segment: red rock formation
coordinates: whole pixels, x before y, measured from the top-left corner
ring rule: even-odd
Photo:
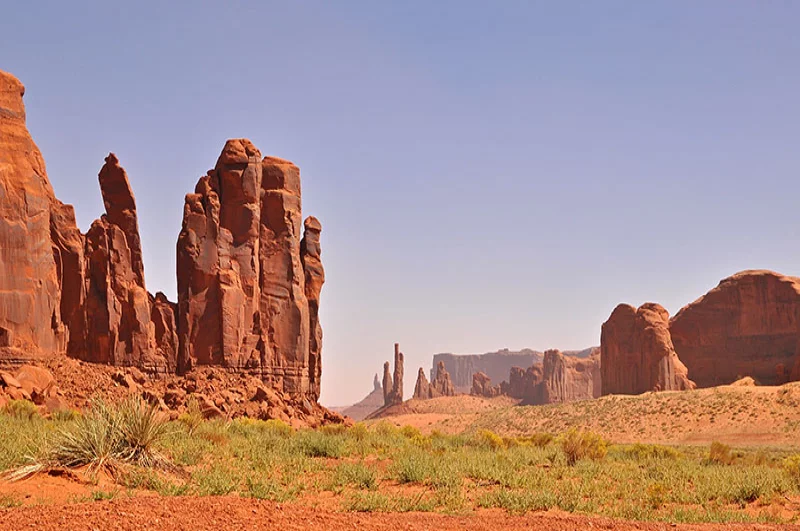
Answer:
[[[404,363],[404,355],[399,349],[399,344],[395,342],[394,349],[394,377],[389,373],[390,367],[388,361],[384,365],[383,387],[384,401],[385,406],[397,405],[403,403],[403,385]]]
[[[310,383],[314,396],[318,398],[320,394],[322,337],[322,330],[319,320],[319,305],[320,293],[325,280],[325,274],[321,259],[321,248],[320,244],[321,224],[314,216],[306,218],[304,225],[304,235],[301,241],[301,256],[305,278],[305,294],[308,301],[309,311],[309,357],[308,368]]]
[[[563,354],[559,350],[553,349],[545,352],[542,364],[542,381],[539,385],[541,389],[537,394],[541,404],[560,403],[591,399],[599,397],[601,392],[600,353],[597,352],[587,358],[583,359]],[[533,404],[538,402],[529,402]]]
[[[149,299],[151,310],[151,320],[154,326],[156,353],[158,358],[165,360],[169,372],[175,372],[177,365],[178,343],[176,317],[177,305],[169,301],[166,296],[161,292],[157,292],[155,296],[149,295]]]
[[[414,393],[413,398],[419,400],[426,400],[431,398],[431,387],[429,382],[422,367],[420,367],[418,373],[418,377],[415,385],[415,389]]]
[[[738,273],[721,281],[718,286],[699,299],[680,310],[671,320],[669,329],[676,352],[688,369],[689,374],[700,388],[730,383],[749,375],[762,385],[782,384],[786,379],[786,367],[793,367],[797,358],[800,321],[800,279],[762,270],[752,270]],[[800,379],[800,372],[795,372],[790,379]],[[779,370],[780,365],[784,366],[783,375]]]
[[[135,201],[126,173],[113,153],[107,157],[98,177],[107,213],[94,222],[86,235],[84,255],[85,261],[85,325],[80,328],[85,331],[84,342],[70,341],[70,356],[98,363],[140,367],[151,371],[164,372],[175,371],[176,358],[164,358],[162,351],[157,351],[150,299],[145,287],[144,272]]]
[[[654,390],[683,390],[695,388],[695,383],[688,379],[686,367],[676,353],[670,336],[668,312],[658,304],[645,303],[638,310],[627,304],[618,305],[609,318],[602,326],[601,341],[601,352],[602,394],[639,394]]]
[[[491,398],[502,394],[502,390],[500,385],[492,386],[491,384],[491,380],[484,372],[478,372],[473,375],[473,383],[470,395],[481,396]]]
[[[443,361],[438,361],[436,375],[430,385],[432,397],[439,396],[453,396],[456,394],[455,389],[448,372],[446,369]]]
[[[508,377],[510,369],[515,366],[526,367],[541,361],[543,353],[529,349],[524,349],[520,351],[511,351],[507,348],[497,351],[478,355],[470,354],[464,355],[445,353],[434,355],[429,377],[432,382],[435,378],[436,369],[440,361],[445,363],[445,368],[450,375],[456,392],[463,393],[470,393],[473,373],[482,372],[495,381],[501,381]]]
[[[512,367],[509,374],[508,396],[518,399],[522,399],[534,403],[541,403],[542,399],[539,396],[540,388],[539,384],[544,380],[542,363],[537,363],[525,369],[518,367]]]
[[[61,221],[69,220],[69,208],[57,200],[47,176],[44,160],[26,127],[23,99],[24,87],[14,76],[0,71],[0,358],[8,360],[24,360],[44,353],[64,352],[68,338],[66,329],[61,318],[61,289],[59,271],[55,258],[51,230],[74,229],[51,223],[51,218],[56,217]]]
[[[307,395],[317,400],[319,392],[321,333],[317,318],[317,306],[324,275],[319,258],[319,223],[311,217],[306,228],[305,262],[301,256],[300,233],[301,214],[299,169],[292,163],[278,158],[264,157],[246,138],[227,141],[214,169],[199,180],[194,193],[186,196],[183,226],[178,242],[178,305],[179,371],[185,371],[195,365],[219,365],[236,369],[257,369],[265,382],[292,395]],[[310,309],[307,293],[314,298]],[[315,316],[312,329],[311,312]]]

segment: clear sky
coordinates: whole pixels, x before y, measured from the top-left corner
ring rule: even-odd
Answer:
[[[30,1],[4,4],[0,18],[0,66],[25,82],[29,128],[44,154],[58,198],[74,205],[83,232],[103,210],[96,176],[108,151],[115,152],[128,172],[137,199],[148,289],[175,297],[175,243],[181,225],[183,197],[213,165],[227,137],[248,137],[266,154],[288,158],[302,167],[304,214],[320,217],[327,282],[322,294],[323,356],[323,404],[353,403],[371,390],[373,377],[398,341],[406,355],[406,393],[412,391],[417,369],[438,352],[477,353],[501,348],[574,349],[599,344],[600,327],[617,303],[661,302],[672,314],[739,269],[764,268],[800,275],[800,31],[800,2],[789,1],[413,1],[186,2]]]

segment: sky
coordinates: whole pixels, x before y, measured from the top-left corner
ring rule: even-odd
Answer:
[[[184,196],[215,162],[227,138],[249,137],[263,153],[290,159],[301,167],[304,213],[320,218],[326,282],[321,298],[321,322],[324,329],[322,403],[337,406],[357,401],[372,389],[372,378],[399,342],[406,357],[406,393],[412,393],[417,367],[429,368],[435,352],[480,353],[504,348],[577,349],[599,344],[601,325],[618,303],[660,302],[673,314],[738,270],[764,268],[800,276],[800,147],[800,2],[719,0],[619,1],[297,1],[48,2],[32,0],[4,5],[0,19],[0,69],[16,74],[26,86],[28,125],[46,160],[49,177],[59,199],[74,205],[81,231],[104,211],[96,176],[108,152],[114,151],[127,171],[136,197],[148,289],[176,298],[175,245],[181,224]]]

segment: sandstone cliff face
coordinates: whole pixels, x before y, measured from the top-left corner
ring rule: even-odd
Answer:
[[[688,378],[687,369],[674,349],[669,328],[669,314],[662,306],[652,303],[646,303],[638,309],[626,304],[619,304],[609,318],[602,326],[601,339],[601,366],[602,394],[639,394],[654,390],[683,390],[695,388],[695,383]]]
[[[43,157],[28,132],[23,101],[24,87],[14,76],[0,71],[0,350],[0,358],[19,361],[45,353],[64,352],[68,338],[67,331],[61,317],[61,279],[55,258],[51,231],[64,230],[68,232],[75,228],[72,210],[57,200],[47,176]],[[64,234],[64,245],[71,245],[71,234]]]
[[[560,403],[591,399],[599,397],[601,392],[600,353],[596,352],[587,358],[578,358],[566,355],[555,349],[545,352],[542,367],[542,380],[540,384],[541,390],[537,394],[542,404]]]
[[[456,393],[469,393],[472,386],[472,375],[481,371],[488,376],[491,380],[499,382],[508,378],[509,372],[512,367],[527,367],[542,360],[542,353],[528,349],[517,351],[503,350],[477,355],[437,354],[433,356],[433,365],[430,371],[430,380],[434,379],[438,363],[443,361],[446,371],[450,374]]]
[[[321,332],[317,315],[320,290],[325,279],[320,259],[319,235],[322,228],[315,218],[307,220],[304,250],[301,254],[301,210],[299,169],[290,162],[272,157],[261,158],[260,152],[246,138],[227,141],[214,169],[199,180],[194,193],[186,196],[183,226],[177,245],[179,370],[185,371],[196,365],[220,365],[231,368],[257,370],[265,382],[292,395],[308,395],[316,400],[319,395]]]
[[[680,310],[671,320],[669,329],[676,352],[699,387],[706,387],[731,383],[742,377],[751,376],[761,385],[784,384],[797,359],[800,321],[800,279],[762,270],[740,272],[721,281],[718,286],[699,299]],[[794,374],[792,379],[800,379],[800,374]]]
[[[403,388],[404,358],[403,354],[399,349],[399,344],[395,343],[394,348],[394,378],[390,372],[390,366],[389,362],[385,362],[384,366],[383,383],[384,406],[388,406],[402,404],[403,400]]]

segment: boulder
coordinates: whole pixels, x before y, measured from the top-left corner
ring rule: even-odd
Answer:
[[[55,381],[51,373],[47,370],[43,368],[31,365],[23,365],[16,373],[15,378],[22,388],[32,397],[36,395],[42,396],[51,390],[54,390],[56,386]]]
[[[601,337],[601,367],[602,395],[615,394],[638,394],[655,390],[685,390],[695,388],[695,383],[688,378],[688,371],[674,348],[670,333],[668,311],[656,303],[645,303],[637,309],[627,304],[618,305],[609,318],[602,326]]]

